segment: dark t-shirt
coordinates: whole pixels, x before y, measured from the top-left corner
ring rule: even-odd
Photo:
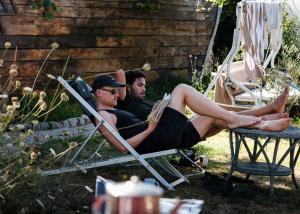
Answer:
[[[151,113],[152,107],[153,105],[152,104],[142,100],[135,98],[131,96],[126,96],[126,97],[124,101],[120,100],[118,100],[118,103],[117,108],[122,110],[127,111],[133,114],[142,121],[143,121],[147,120],[147,116]]]
[[[138,134],[147,129],[148,125],[147,123],[143,122],[136,117],[136,116],[129,112],[117,109],[111,110],[106,110],[105,108],[105,111],[116,115],[117,119],[116,127],[118,130],[118,131],[123,138],[126,139],[130,138]]]

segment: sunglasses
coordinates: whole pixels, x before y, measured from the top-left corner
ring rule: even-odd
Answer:
[[[117,94],[119,91],[120,90],[115,88],[113,89],[109,89],[101,88],[101,90],[108,91],[109,92],[113,95]]]

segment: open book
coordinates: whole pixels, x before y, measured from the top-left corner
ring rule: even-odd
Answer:
[[[151,117],[147,119],[150,120],[159,121],[165,108],[168,104],[169,103],[171,98],[171,94],[165,93],[162,100],[158,103],[154,105],[157,105],[156,109],[149,115]]]

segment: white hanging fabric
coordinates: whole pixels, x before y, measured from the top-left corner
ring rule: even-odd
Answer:
[[[265,76],[264,69],[261,68],[261,64],[265,58],[265,53],[266,49],[270,48],[270,51],[276,52],[278,45],[281,41],[281,32],[280,25],[281,21],[280,8],[280,4],[276,1],[266,0],[264,1],[245,1],[243,2],[241,18],[241,42],[244,52],[244,57],[243,59],[245,67],[245,72],[247,72],[253,82],[259,77]]]

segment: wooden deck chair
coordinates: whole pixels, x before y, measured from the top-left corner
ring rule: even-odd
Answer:
[[[236,11],[237,19],[234,31],[232,48],[221,66],[219,66],[217,73],[205,93],[206,97],[215,85],[215,102],[225,104],[242,107],[237,104],[240,101],[254,102],[254,108],[262,105],[262,101],[265,100],[262,91],[262,87],[257,83],[257,79],[265,75],[265,69],[271,62],[271,66],[274,67],[274,60],[281,46],[281,5],[279,0],[243,0],[237,4]],[[240,46],[243,50],[243,60],[238,62],[233,62],[234,59],[240,48]],[[247,100],[243,100],[241,94],[246,92],[248,96]],[[251,108],[252,106],[247,106],[244,108]]]
[[[78,78],[73,82],[66,81],[61,77],[56,78],[62,86],[81,104],[85,113],[93,122],[95,118],[100,122],[92,131],[86,140],[81,145],[77,152],[71,159],[67,166],[57,169],[43,171],[42,175],[51,175],[81,170],[84,170],[98,167],[107,166],[120,163],[124,163],[135,160],[142,164],[167,190],[173,190],[175,186],[183,182],[189,182],[186,176],[180,173],[175,167],[170,164],[164,156],[178,154],[184,157],[202,171],[199,173],[206,173],[200,166],[196,164],[181,151],[176,149],[172,149],[168,150],[145,154],[140,155],[118,134],[95,110],[95,103],[93,95],[90,93],[91,89],[81,78]],[[99,153],[105,141],[101,142],[98,147],[93,153],[88,160],[78,160],[79,155],[90,139],[97,132],[100,125],[102,125],[113,134],[116,139],[128,150],[130,155],[125,155],[104,160],[99,160],[100,155]],[[152,162],[157,164],[164,170],[170,174],[178,178],[178,179],[170,183],[155,170],[146,159],[156,160]]]

